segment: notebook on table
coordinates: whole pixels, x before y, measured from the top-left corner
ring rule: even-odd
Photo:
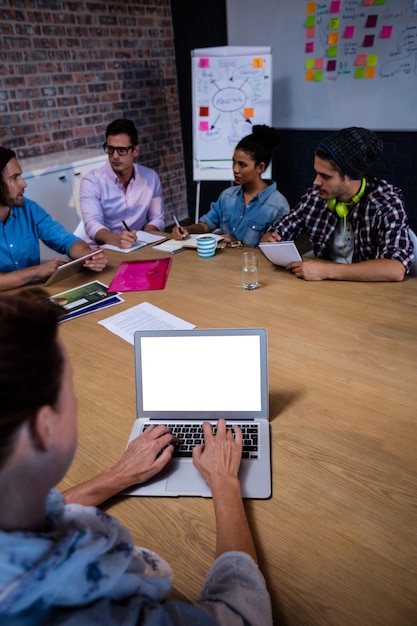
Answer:
[[[245,428],[245,451],[242,457],[239,474],[243,497],[264,499],[271,496],[271,483],[267,332],[260,328],[238,329],[203,329],[148,331],[137,331],[134,338],[135,372],[137,415],[129,438],[129,442],[143,432],[149,424],[166,424],[174,431],[184,425],[185,432],[180,437],[181,441],[173,457],[161,473],[145,483],[126,490],[124,494],[139,496],[200,496],[211,497],[210,489],[193,465],[191,456],[192,438],[198,436],[203,422],[208,421],[215,426],[219,418],[225,418],[228,425],[238,424]]]
[[[275,265],[286,267],[285,266],[292,262],[298,261],[302,261],[302,258],[294,241],[281,241],[277,242],[262,242],[259,244],[259,248],[266,258]]]

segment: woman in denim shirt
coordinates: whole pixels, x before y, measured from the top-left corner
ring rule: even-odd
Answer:
[[[180,240],[184,239],[191,233],[208,233],[220,228],[226,242],[237,240],[248,246],[257,246],[261,237],[272,222],[288,213],[289,209],[288,201],[277,189],[275,182],[262,179],[262,175],[270,163],[273,149],[279,142],[278,131],[265,125],[255,125],[251,134],[241,139],[237,145],[233,157],[233,173],[236,186],[229,187],[222,192],[216,202],[212,202],[210,210],[197,223],[181,229],[182,233],[176,226],[172,232],[172,238]]]

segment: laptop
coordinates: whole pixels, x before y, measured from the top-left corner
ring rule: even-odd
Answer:
[[[286,267],[285,266],[292,262],[298,261],[302,261],[302,258],[294,241],[281,241],[277,242],[262,242],[259,244],[259,248],[266,258],[275,265]]]
[[[83,267],[85,261],[90,258],[103,251],[101,249],[96,249],[88,254],[76,259],[67,262],[57,267],[56,269],[43,285],[48,286],[71,276],[79,272]]]
[[[241,424],[250,433],[245,436],[249,451],[242,456],[239,474],[243,498],[265,499],[271,497],[271,477],[267,337],[266,330],[259,328],[243,328],[239,329],[205,329],[137,331],[134,337],[135,375],[137,410],[137,416],[129,438],[129,442],[143,432],[149,424],[165,424],[174,429],[183,425],[187,434],[180,436],[180,446],[186,447],[189,433],[198,432],[203,422],[208,421],[214,425],[221,418],[225,418],[228,425]],[[210,489],[193,465],[191,456],[179,449],[162,472],[145,483],[131,487],[124,494],[138,496],[196,496],[211,497]]]

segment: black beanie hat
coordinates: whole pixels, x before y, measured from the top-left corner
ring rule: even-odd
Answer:
[[[382,152],[383,146],[382,140],[373,132],[367,129],[359,127],[349,127],[341,130],[330,135],[323,140],[320,144],[330,155],[343,172],[352,179],[358,180],[366,176],[370,164],[378,158]]]
[[[1,173],[11,159],[16,157],[16,153],[14,151],[4,147],[0,146],[0,173]]]

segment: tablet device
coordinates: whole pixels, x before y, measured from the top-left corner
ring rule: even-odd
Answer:
[[[259,248],[266,258],[274,264],[276,265],[285,267],[289,263],[296,261],[302,261],[302,258],[298,250],[294,241],[281,241],[277,242],[262,242],[259,244]]]
[[[73,275],[81,270],[85,261],[86,260],[94,256],[100,252],[102,252],[102,248],[94,249],[91,253],[71,261],[59,266],[47,280],[43,286],[48,286],[66,278]]]

